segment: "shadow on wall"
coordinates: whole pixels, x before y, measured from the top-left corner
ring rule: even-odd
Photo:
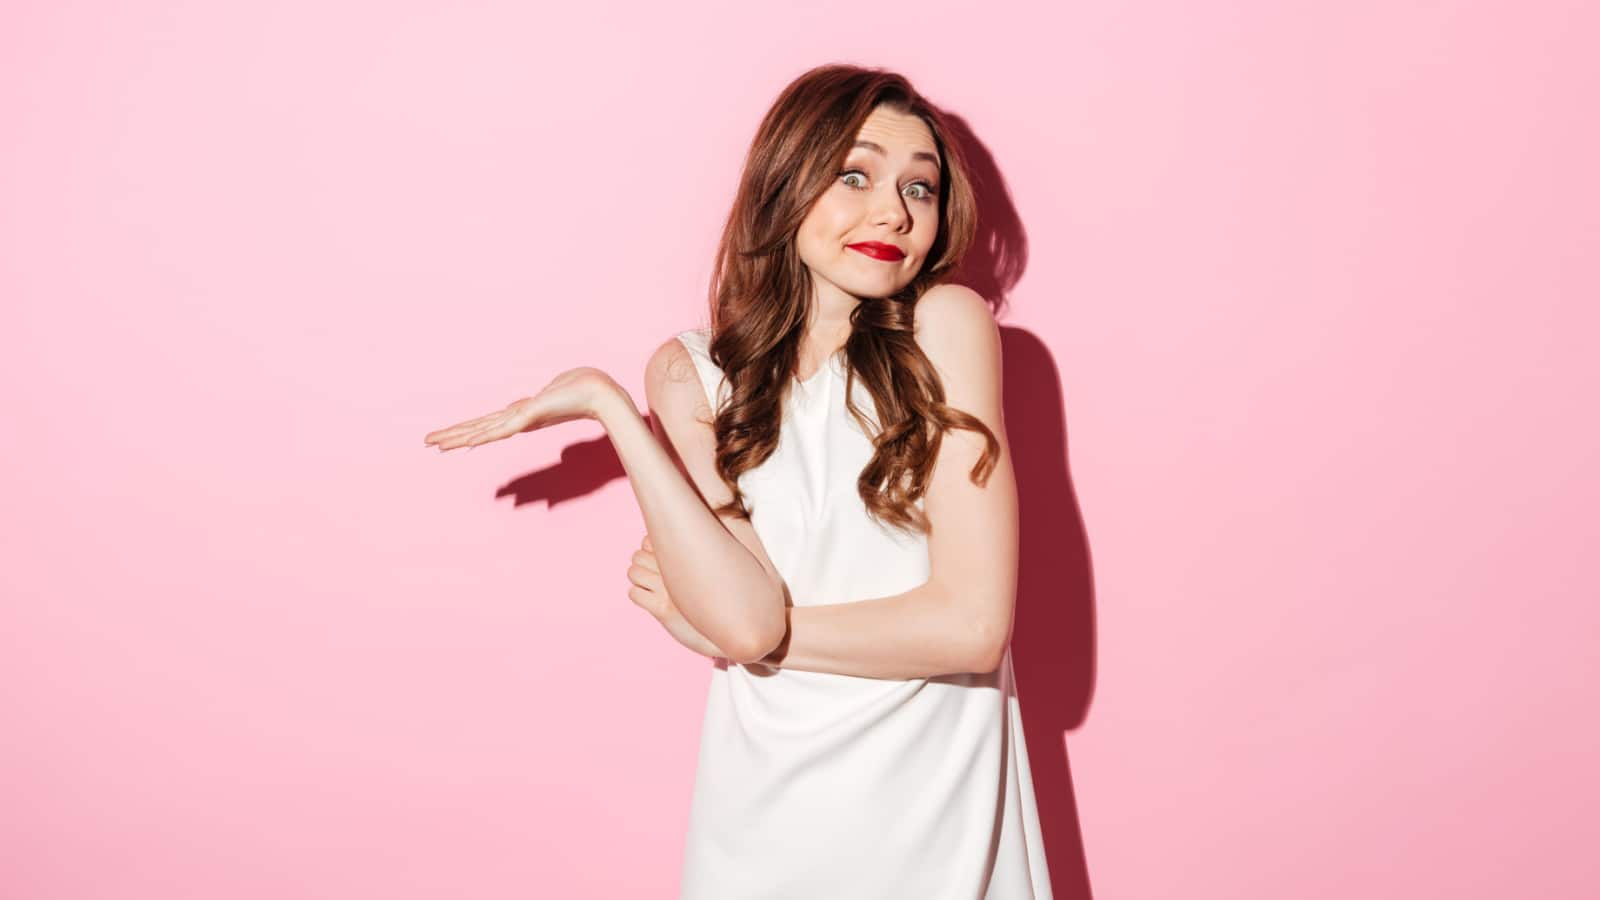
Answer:
[[[1065,736],[1085,721],[1093,693],[1096,672],[1094,594],[1088,539],[1069,471],[1065,406],[1058,369],[1045,343],[1024,329],[1002,326],[1004,414],[1019,491],[1020,544],[1018,593],[1012,641],[1012,663],[1055,900],[1087,900],[1093,898]],[[988,298],[998,319],[1010,305],[1010,294],[1027,267],[1027,236],[996,161],[961,116],[945,113],[968,166],[979,205],[978,234],[955,279]]]
[[[1095,683],[1095,625],[1093,581],[1087,535],[1069,473],[1064,401],[1058,369],[1045,343],[1024,329],[1002,326],[1006,421],[1020,497],[1020,545],[1019,582],[1012,645],[1013,668],[1055,900],[1090,900],[1092,893],[1064,736],[1085,721]],[[1027,259],[1026,235],[994,159],[960,116],[946,113],[971,171],[979,203],[979,233],[954,279],[987,297],[999,318],[1010,305],[1009,294],[1021,278]],[[514,480],[497,490],[496,497],[512,496],[516,506],[543,500],[551,508],[590,493],[627,475],[607,436],[566,446],[558,463]]]

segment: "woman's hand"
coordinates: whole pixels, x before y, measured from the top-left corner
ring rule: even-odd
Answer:
[[[471,447],[551,425],[582,418],[597,418],[600,405],[610,396],[625,392],[606,372],[592,367],[578,367],[559,374],[535,396],[515,401],[501,410],[429,433],[425,437],[425,445],[436,445],[441,452],[464,446]]]
[[[633,584],[628,593],[632,601],[655,617],[676,640],[696,653],[712,658],[728,658],[725,653],[690,624],[676,608],[666,590],[647,534],[643,539],[640,550],[634,553],[627,575]]]

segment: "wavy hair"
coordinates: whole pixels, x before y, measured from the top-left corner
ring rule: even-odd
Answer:
[[[978,417],[946,405],[938,374],[914,339],[914,307],[921,294],[950,276],[975,237],[977,212],[971,181],[945,119],[903,76],[882,69],[832,64],[810,69],[787,86],[767,112],[752,143],[715,258],[709,294],[712,336],[708,353],[727,378],[732,393],[714,414],[717,472],[732,491],[733,499],[715,510],[748,519],[751,511],[736,482],[741,474],[763,463],[777,448],[783,398],[797,372],[799,352],[812,295],[812,279],[797,250],[796,233],[811,206],[835,181],[862,124],[879,105],[920,117],[934,135],[941,161],[938,232],[922,268],[905,288],[886,298],[862,298],[850,315],[851,332],[845,344],[847,409],[874,443],[875,452],[858,477],[857,490],[870,516],[895,528],[932,532],[921,506],[945,430],[962,427],[982,434],[988,446],[968,477],[984,485],[999,459],[999,441]],[[854,403],[851,389],[858,376],[874,401],[877,421],[869,423]]]

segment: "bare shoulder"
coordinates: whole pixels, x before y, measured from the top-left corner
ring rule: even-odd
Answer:
[[[992,328],[996,325],[988,304],[983,297],[970,287],[952,283],[944,283],[930,288],[919,297],[914,310],[917,329],[919,336],[926,326],[936,331],[965,328]]]
[[[716,442],[709,405],[689,349],[675,335],[660,344],[652,353],[646,365],[645,390],[652,430],[661,439],[674,462],[709,503],[720,504],[732,497],[716,473],[714,462]]]
[[[941,284],[931,288],[919,298],[914,309],[915,334],[918,345],[939,373],[950,405],[967,410],[987,422],[998,418],[1001,370],[1001,343],[998,325],[989,306],[982,296],[970,288],[955,284]]]
[[[709,407],[689,350],[675,334],[663,342],[653,351],[646,365],[645,380],[646,399],[650,408],[674,419],[700,419],[709,413]]]

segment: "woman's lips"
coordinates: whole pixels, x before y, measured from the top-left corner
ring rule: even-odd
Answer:
[[[875,259],[883,261],[898,261],[904,257],[904,253],[894,246],[876,242],[864,242],[847,245],[848,248],[855,250]]]

